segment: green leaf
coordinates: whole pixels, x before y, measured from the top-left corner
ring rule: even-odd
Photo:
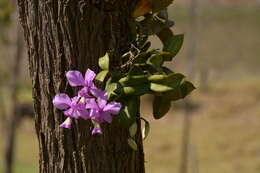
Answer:
[[[162,67],[164,73],[168,75],[174,73],[172,70],[164,66],[165,67]]]
[[[174,56],[169,52],[162,51],[161,53],[160,51],[160,55],[163,59],[163,61],[172,61],[172,60]]]
[[[97,80],[101,82],[103,82],[105,78],[108,73],[108,70],[105,70],[101,71],[101,72],[97,74],[96,79]]]
[[[172,101],[174,101],[185,98],[186,96],[192,92],[195,88],[193,84],[187,81],[184,81],[180,86],[171,91],[164,93],[164,97],[171,100]]]
[[[154,83],[163,84],[172,86],[173,83],[178,83],[178,84],[183,80],[185,76],[183,74],[177,73],[172,73],[168,75],[152,75],[148,77],[148,80]]]
[[[132,96],[140,96],[145,94],[149,92],[150,88],[150,83],[143,83],[145,84],[135,86],[121,87],[118,88],[115,92],[119,94],[122,94],[127,96],[131,95]]]
[[[170,91],[174,89],[174,87],[169,86],[155,83],[151,83],[151,90],[155,92],[165,92]]]
[[[105,89],[108,93],[108,99],[110,99],[113,94],[115,95],[114,91],[117,89],[117,83],[113,82],[112,83],[112,78],[109,78],[106,83]]]
[[[174,90],[176,87],[180,86],[181,82],[183,81],[184,77],[183,75],[179,73],[174,73],[176,74],[164,75],[153,75],[148,78],[148,80],[152,82],[151,84],[151,88],[150,89],[155,92],[166,92]]]
[[[172,31],[169,27],[166,27],[164,28],[159,32],[156,34],[159,39],[160,39],[164,46],[165,46],[166,43],[168,39],[173,37],[174,35]]]
[[[155,50],[150,50],[152,51],[144,52],[143,52],[136,56],[133,61],[134,64],[138,64],[145,63],[150,56],[151,58],[151,55],[157,53],[157,51]]]
[[[143,75],[135,75],[133,76],[127,76],[123,78],[120,79],[119,82],[122,86],[127,86],[142,85],[143,83],[147,83],[148,81],[147,77]]]
[[[153,55],[149,58],[148,59],[146,63],[153,66],[161,66],[163,62],[163,60],[162,56],[161,56],[158,54],[154,55]]]
[[[155,96],[153,104],[153,115],[155,119],[159,119],[163,117],[170,109],[171,105],[171,101],[162,97],[156,96]]]
[[[156,34],[160,32],[162,31],[160,30],[164,30],[163,29],[168,27],[167,25],[157,18],[153,17],[153,15],[150,15],[145,18],[145,19],[140,22],[141,27],[141,31],[140,29],[141,34],[147,35],[151,35]]]
[[[129,130],[130,136],[133,137],[135,136],[137,132],[137,127],[138,129],[137,124],[135,121],[130,127]]]
[[[168,92],[167,93],[166,91],[163,95],[163,97],[172,101],[175,101],[183,98],[182,94],[181,87],[178,87],[173,90]]]
[[[182,96],[183,98],[187,96],[189,94],[195,89],[196,89],[194,85],[190,82],[189,81],[185,81],[181,86]]]
[[[144,141],[147,137],[150,131],[150,125],[148,121],[146,120],[144,120],[145,124],[143,129],[142,130],[142,137]]]
[[[169,52],[171,53],[173,57],[177,55],[177,54],[180,50],[183,44],[184,39],[184,35],[182,34],[178,35],[176,35],[172,37],[165,42],[165,47],[164,45],[163,51]]]
[[[125,97],[121,99],[120,98],[119,102],[122,103],[123,107],[122,107],[120,112],[119,115],[115,116],[117,119],[119,123],[122,127],[129,128],[135,121],[137,116],[138,108],[139,108],[138,101],[137,97]]]
[[[104,56],[99,58],[99,65],[102,70],[109,70],[109,57],[107,52]]]
[[[128,139],[128,144],[133,150],[137,151],[138,147],[137,149],[137,145],[135,141],[131,138]]]
[[[143,70],[139,67],[137,66],[133,66],[129,71],[127,75],[130,76],[139,75],[143,75],[144,74]]]
[[[160,11],[164,9],[170,5],[173,1],[174,0],[151,0],[152,4],[152,9],[153,13],[155,13]]]

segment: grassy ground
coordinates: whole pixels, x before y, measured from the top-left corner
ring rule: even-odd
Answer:
[[[208,66],[210,73],[210,90],[204,94],[198,90],[193,93],[191,100],[200,107],[193,113],[191,154],[190,157],[189,173],[195,173],[195,168],[198,167],[200,173],[256,173],[260,172],[260,138],[259,134],[260,128],[260,80],[256,77],[259,72],[260,56],[260,20],[259,5],[228,6],[215,6],[212,4],[206,6],[201,3],[199,13],[199,37],[196,68],[199,72],[202,66]],[[144,143],[146,156],[146,167],[148,173],[177,173],[179,168],[180,162],[181,136],[183,116],[183,110],[176,105],[168,116],[160,121],[151,120],[151,133]],[[37,172],[37,163],[38,157],[37,150],[38,146],[36,137],[34,133],[34,128],[32,120],[25,120],[19,129],[15,167],[15,173],[33,173]],[[175,30],[177,33],[189,33],[191,28],[187,24],[188,19],[186,6],[176,1],[176,5],[170,10],[172,19],[175,19],[176,25]],[[182,50],[175,61],[174,66],[170,64],[172,68],[185,73],[185,67],[186,63],[185,59],[189,35],[187,34],[186,41]],[[30,91],[24,90],[19,98],[26,101],[30,100]],[[143,115],[152,115],[149,108],[145,102],[143,108]],[[2,140],[0,140],[0,156],[2,153]],[[0,173],[2,172],[2,160],[0,157]]]
[[[225,84],[214,87],[210,92],[206,93],[195,92],[191,98],[192,100],[196,100],[200,107],[197,111],[193,113],[192,136],[190,163],[191,163],[189,172],[192,173],[197,166],[201,172],[220,173],[256,173],[260,171],[260,140],[259,136],[260,124],[260,81],[252,80],[248,81],[231,82],[226,82]],[[147,172],[152,173],[164,172],[163,173],[177,172],[180,164],[180,149],[181,127],[184,113],[181,111],[174,111],[173,107],[173,111],[169,117],[163,121],[153,123],[152,133],[145,143],[146,148],[147,168]]]

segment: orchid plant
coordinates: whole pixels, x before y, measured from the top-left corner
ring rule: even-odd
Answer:
[[[134,139],[137,131],[137,120],[144,122],[142,133],[144,140],[149,133],[150,127],[149,122],[139,114],[139,98],[143,95],[148,94],[153,95],[153,118],[159,119],[165,116],[175,101],[182,99],[192,92],[195,88],[192,83],[186,80],[183,74],[174,72],[163,64],[164,62],[173,60],[182,47],[184,35],[180,34],[175,35],[170,28],[174,25],[174,22],[168,19],[168,13],[167,8],[172,2],[172,0],[141,0],[137,6],[133,14],[134,19],[132,22],[132,34],[131,47],[120,57],[121,66],[117,73],[110,71],[109,64],[109,57],[114,56],[113,52],[106,53],[103,57],[99,58],[99,66],[101,70],[97,75],[91,70],[87,69],[84,77],[79,71],[69,71],[65,74],[71,87],[82,87],[75,96],[71,98],[66,94],[58,94],[54,97],[53,102],[54,106],[62,111],[67,118],[60,126],[66,128],[71,128],[74,117],[76,119],[81,118],[86,120],[90,119],[94,126],[92,130],[92,134],[102,134],[101,123],[112,123],[112,115],[121,126],[129,129],[129,135],[128,144],[132,149],[137,150],[137,146]],[[156,35],[161,41],[163,46],[162,49],[151,49],[151,44],[148,37],[152,35]],[[95,80],[103,84],[104,88],[101,89],[95,86]]]
[[[87,69],[84,79],[82,73],[78,71],[68,71],[66,74],[67,79],[71,87],[76,87],[80,86],[83,87],[80,91],[79,89],[77,96],[71,98],[66,94],[62,93],[58,94],[54,97],[53,102],[54,106],[59,109],[64,111],[64,115],[68,118],[59,126],[65,128],[71,128],[72,124],[72,119],[74,118],[76,119],[81,118],[85,120],[90,119],[94,125],[92,132],[92,134],[103,134],[99,124],[106,122],[111,123],[112,121],[112,115],[115,115],[119,113],[121,107],[120,103],[113,101],[108,103],[107,96],[107,92],[100,89],[96,87],[93,81],[96,75],[91,69]]]

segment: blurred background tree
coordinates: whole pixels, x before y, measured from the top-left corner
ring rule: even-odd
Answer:
[[[0,103],[0,115],[2,120],[1,125],[3,135],[4,143],[3,149],[4,173],[12,173],[13,168],[13,164],[15,153],[15,148],[16,130],[19,125],[21,120],[24,116],[28,115],[32,116],[33,112],[31,103],[20,102],[19,98],[20,77],[22,65],[22,60],[24,56],[24,44],[20,26],[18,24],[17,20],[17,16],[15,8],[15,4],[11,1],[0,0],[0,25],[1,31],[0,38],[0,45],[11,51],[6,51],[6,57],[1,60],[6,63],[1,64],[0,79],[0,99],[5,101]],[[11,29],[15,33],[12,37],[7,33]]]

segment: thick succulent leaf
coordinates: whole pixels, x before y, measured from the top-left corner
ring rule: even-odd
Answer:
[[[99,65],[102,70],[109,70],[109,57],[107,52],[104,56],[99,58]]]
[[[148,79],[150,82],[162,84],[167,84],[165,85],[175,83],[177,82],[179,83],[186,77],[183,74],[177,73],[170,73],[172,74],[164,75],[152,75],[148,77]]]
[[[180,86],[171,91],[167,92],[166,91],[163,95],[163,97],[172,101],[175,101],[183,98],[182,95],[181,87]]]
[[[129,86],[142,85],[143,83],[147,83],[148,81],[147,77],[143,75],[136,75],[132,76],[127,76],[119,80],[119,83],[123,86]]]
[[[171,53],[173,57],[177,55],[177,54],[180,50],[183,44],[184,39],[184,35],[182,34],[178,35],[176,35],[172,37],[166,41],[164,46],[163,51],[169,52]]]
[[[129,138],[128,140],[128,144],[133,150],[137,151],[138,147],[137,149],[137,145],[135,141],[133,140],[135,139]]]
[[[174,73],[172,70],[167,67],[163,66],[162,68],[164,73],[168,75]]]
[[[115,116],[117,119],[119,123],[122,127],[129,128],[135,121],[137,116],[138,110],[139,107],[137,97],[126,97],[124,98],[119,100],[119,101],[123,106],[120,111],[119,115]]]
[[[129,128],[129,132],[131,137],[134,137],[136,135],[137,131],[137,129],[138,127],[136,122],[134,122]]]
[[[190,94],[194,89],[196,89],[194,85],[190,82],[188,81],[187,81],[183,82],[183,84],[181,86],[182,96],[183,98]]]
[[[164,28],[159,32],[156,34],[163,44],[163,46],[165,46],[168,39],[173,37],[174,35],[172,31],[169,27],[166,27]]]
[[[139,55],[134,58],[133,62],[134,64],[138,64],[145,63],[147,60],[152,54],[152,52],[150,51],[146,52],[143,52],[139,54]]]
[[[180,86],[181,83],[184,78],[185,77],[181,74],[177,73],[176,74],[164,75],[154,75],[149,77],[148,80],[150,80],[152,82],[150,87],[151,87],[150,89],[155,92],[166,92],[171,91]]]
[[[140,23],[142,27],[141,28],[141,33],[143,33],[145,35],[151,35],[156,34],[162,31],[164,29],[169,27],[164,23],[158,19],[153,17],[152,15],[148,17],[147,17],[142,21]]]
[[[150,89],[155,92],[165,92],[172,91],[175,87],[170,86],[161,84],[153,83],[151,83],[151,88]]]
[[[117,83],[113,82],[112,83],[112,79],[110,77],[106,83],[105,89],[108,93],[108,99],[110,99],[112,95],[116,95],[114,91],[117,89]]]
[[[148,59],[146,63],[153,66],[161,66],[163,62],[163,57],[158,54],[156,54],[154,55],[149,58]]]
[[[140,96],[145,94],[149,92],[150,90],[150,83],[143,83],[145,84],[133,86],[123,87],[118,88],[115,92],[119,94],[122,94],[124,96]]]
[[[164,93],[164,97],[171,100],[172,101],[174,101],[185,98],[186,96],[192,92],[195,88],[193,84],[187,81],[184,81],[180,86],[171,91]]]
[[[171,101],[162,97],[156,96],[155,97],[153,103],[153,115],[155,119],[159,119],[163,117],[170,109],[171,105]]]
[[[133,66],[129,71],[127,75],[130,76],[139,75],[143,75],[144,73],[142,69],[138,66]]]
[[[96,81],[97,80],[101,82],[103,82],[108,73],[108,70],[104,70],[99,73],[98,74],[96,77]]]
[[[163,61],[172,61],[172,60],[174,56],[169,52],[162,51],[162,53],[161,51],[159,55],[163,58]]]
[[[168,7],[173,1],[174,0],[151,0],[152,4],[152,9],[153,13],[159,12],[160,11]]]

